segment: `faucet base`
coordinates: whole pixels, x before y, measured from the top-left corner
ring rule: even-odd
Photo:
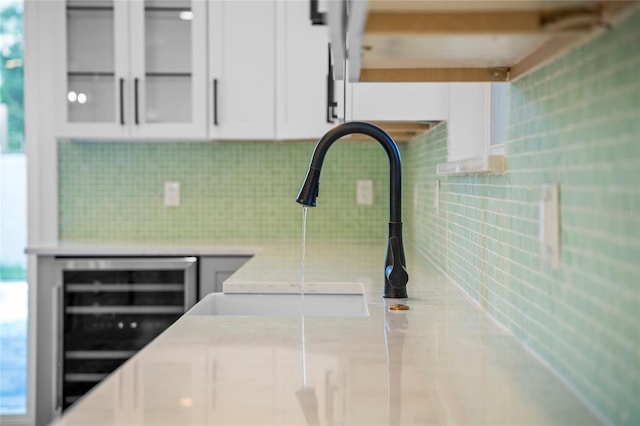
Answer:
[[[389,222],[389,239],[385,264],[385,283],[383,296],[386,298],[407,298],[406,286],[409,278],[406,269],[406,264],[402,238],[402,222]]]
[[[369,136],[376,140],[385,150],[389,159],[390,185],[390,206],[389,241],[385,265],[385,275],[384,298],[407,298],[406,285],[408,281],[408,275],[405,265],[405,258],[402,240],[401,205],[402,188],[401,183],[401,159],[399,150],[396,144],[390,136],[380,128],[368,123],[360,122],[349,122],[340,124],[330,130],[317,142],[313,152],[307,175],[298,195],[296,201],[306,206],[315,207],[318,194],[320,173],[326,153],[331,145],[342,137],[350,134],[359,133]]]
[[[383,295],[384,298],[405,299],[409,298],[407,293],[406,288],[400,289],[394,289],[392,286],[391,289],[387,289],[386,283],[385,285],[385,291]]]

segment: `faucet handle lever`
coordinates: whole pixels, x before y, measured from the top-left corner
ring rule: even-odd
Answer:
[[[408,274],[405,268],[404,261],[404,257],[402,251],[402,246],[399,238],[393,235],[389,240],[388,254],[387,259],[387,264],[385,268],[385,274],[388,281],[391,286],[397,288],[405,287],[408,281]]]

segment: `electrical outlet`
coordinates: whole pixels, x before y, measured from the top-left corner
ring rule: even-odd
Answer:
[[[440,213],[440,180],[436,180],[434,186],[434,195],[433,206],[438,216]]]
[[[373,205],[374,197],[373,181],[369,179],[364,180],[358,180],[356,183],[356,205],[364,205],[368,206]]]
[[[180,192],[180,183],[173,181],[164,181],[164,206],[169,207],[175,207],[180,206],[181,201]]]
[[[541,258],[550,262],[553,267],[558,267],[560,259],[560,229],[559,188],[559,184],[552,184],[544,185],[542,189],[539,210],[539,234]]]

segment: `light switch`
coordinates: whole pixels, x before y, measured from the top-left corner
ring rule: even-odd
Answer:
[[[440,213],[440,180],[436,180],[434,184],[434,195],[433,206],[437,215],[441,214]]]
[[[180,192],[180,183],[175,181],[164,181],[164,206],[169,207],[175,207],[180,206],[181,201]]]
[[[559,197],[559,185],[556,183],[542,186],[539,210],[539,234],[541,258],[550,262],[553,267],[558,267],[560,259],[560,220]]]
[[[368,206],[373,205],[374,198],[373,181],[369,179],[364,180],[357,180],[356,187],[356,205],[364,205]]]

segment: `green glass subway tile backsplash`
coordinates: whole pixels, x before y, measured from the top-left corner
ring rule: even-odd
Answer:
[[[166,143],[61,141],[59,147],[60,240],[71,241],[189,243],[211,244],[220,239],[259,238],[287,238],[301,236],[302,207],[294,201],[307,170],[314,144],[303,142],[232,142]],[[388,162],[385,152],[375,143],[343,141],[333,146],[327,155],[321,178],[321,189],[317,208],[309,210],[308,238],[372,240],[385,238],[388,219]],[[371,179],[374,183],[375,196],[373,206],[357,206],[354,200],[357,179]],[[164,181],[178,181],[181,185],[181,205],[177,207],[163,207]]]
[[[444,122],[407,145],[400,144],[403,157],[405,242],[431,259],[485,309],[555,370],[608,424],[640,425],[640,134],[640,12],[636,12],[615,27],[511,85],[506,146],[508,171],[500,176],[436,176],[436,164],[446,162],[448,129]],[[59,142],[60,239],[74,241],[192,243],[210,244],[218,239],[300,237],[302,208],[293,201],[306,172],[314,144],[302,142],[110,143]],[[374,240],[386,238],[388,215],[388,159],[378,144],[341,141],[330,149],[323,167],[318,207],[309,211],[308,238]],[[561,264],[555,269],[541,259],[538,238],[541,185],[556,182],[560,184]],[[373,207],[355,206],[355,181],[372,178],[376,194]],[[176,180],[182,184],[182,206],[175,208],[163,207],[163,181]],[[438,180],[440,193],[439,212],[433,204]]]
[[[415,247],[431,259],[484,308],[559,373],[608,424],[640,425],[640,44],[640,12],[636,12],[613,29],[511,85],[507,142],[507,173],[501,176],[436,176],[436,165],[447,160],[447,126],[443,123],[408,145],[406,166],[409,170],[405,196],[414,198],[418,208],[410,214]],[[541,185],[554,182],[560,183],[561,263],[556,269],[541,259],[538,238]],[[440,212],[433,207],[436,180],[440,180]]]

